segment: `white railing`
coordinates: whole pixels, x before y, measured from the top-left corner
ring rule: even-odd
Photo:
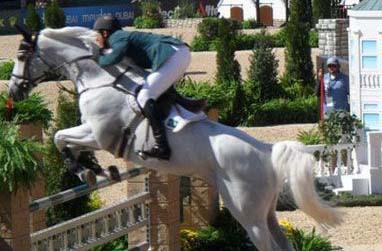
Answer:
[[[118,203],[98,210],[38,232],[31,234],[32,246],[32,251],[48,251],[86,250],[98,246],[125,235],[129,232],[145,226],[149,229],[149,214],[147,204],[150,198],[150,194],[146,191],[129,198]],[[148,241],[141,244],[148,248]]]
[[[338,175],[336,176],[356,174],[360,173],[359,167],[357,163],[355,152],[353,144],[340,144],[338,145],[329,146],[325,145],[311,145],[307,146],[309,152],[315,155],[318,160],[318,164],[315,175],[318,176],[331,176]],[[346,161],[343,160],[343,157],[346,157]]]
[[[361,88],[369,88],[374,89],[381,88],[382,86],[382,74],[380,73],[361,73],[360,76],[360,84]]]

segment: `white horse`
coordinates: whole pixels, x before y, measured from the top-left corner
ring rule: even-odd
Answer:
[[[312,170],[315,163],[312,155],[305,152],[303,144],[295,142],[281,142],[273,145],[260,142],[241,131],[206,119],[189,124],[177,133],[167,129],[169,143],[172,149],[172,155],[169,161],[140,158],[135,152],[151,146],[152,136],[148,129],[147,123],[139,113],[134,104],[134,97],[126,94],[116,88],[116,84],[133,80],[138,82],[143,79],[130,71],[115,81],[115,72],[124,72],[117,67],[101,68],[92,57],[92,53],[86,42],[93,32],[79,27],[69,27],[61,29],[45,29],[39,34],[38,39],[34,39],[25,31],[9,86],[9,94],[16,99],[25,98],[30,89],[43,80],[47,71],[56,70],[74,82],[79,94],[79,104],[82,117],[82,125],[57,132],[55,142],[60,151],[68,148],[74,153],[84,150],[105,150],[147,168],[175,175],[201,177],[217,187],[225,205],[246,230],[251,240],[260,251],[281,250],[293,250],[277,221],[275,211],[278,193],[287,178],[295,200],[300,209],[312,217],[322,226],[333,226],[340,222],[339,214],[320,200],[314,189],[314,181]]]

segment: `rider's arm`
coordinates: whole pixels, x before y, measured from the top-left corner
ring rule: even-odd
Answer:
[[[126,54],[126,52],[128,47],[128,43],[126,40],[122,40],[116,41],[111,45],[112,51],[111,53],[104,55],[100,56],[98,60],[98,63],[103,67],[116,64],[120,62]]]

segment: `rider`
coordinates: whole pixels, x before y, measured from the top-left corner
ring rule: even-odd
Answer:
[[[158,110],[156,100],[176,81],[182,77],[188,66],[191,58],[188,46],[183,42],[173,37],[143,32],[122,30],[117,19],[111,16],[107,15],[98,18],[94,25],[94,30],[98,31],[97,42],[102,49],[109,48],[113,50],[110,53],[100,56],[98,62],[102,67],[117,64],[126,56],[132,59],[134,63],[143,68],[149,68],[153,71],[147,77],[137,97],[138,104],[141,108],[143,114],[149,121],[153,130],[153,134],[155,139],[155,145],[151,150],[143,152],[147,155],[151,157],[169,160],[171,154],[171,150],[167,141],[166,132],[161,114]]]

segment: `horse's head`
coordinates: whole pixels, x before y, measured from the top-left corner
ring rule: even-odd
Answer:
[[[18,26],[16,26],[23,36],[23,40],[22,40],[17,53],[17,56],[10,81],[8,91],[10,96],[15,100],[21,100],[27,97],[30,91],[40,82],[44,79],[46,70],[49,70],[49,65],[42,63],[42,61],[38,54],[38,34],[33,38],[31,34],[25,30]]]
[[[9,95],[16,100],[23,99],[27,97],[32,88],[44,80],[48,79],[53,75],[65,75],[69,78],[73,71],[68,69],[70,65],[76,63],[81,60],[95,57],[94,53],[99,51],[95,44],[95,32],[83,27],[67,27],[60,29],[46,29],[42,31],[34,37],[28,32],[18,26],[17,27],[23,36],[23,39],[18,50],[17,57],[9,85]]]

